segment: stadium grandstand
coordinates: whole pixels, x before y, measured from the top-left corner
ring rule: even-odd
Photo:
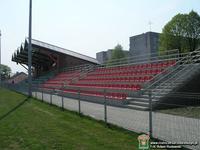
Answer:
[[[32,53],[32,57],[33,75],[36,77],[40,76],[41,74],[45,74],[46,72],[58,70],[61,68],[77,66],[79,65],[86,64],[96,65],[100,63],[95,59],[88,56],[84,55],[65,49],[49,44],[36,40],[32,39],[32,45],[33,49]],[[21,45],[16,51],[12,57],[12,61],[13,61],[21,65],[26,65],[28,64],[27,59],[28,61],[28,41],[29,40],[25,39],[25,42],[21,44]]]
[[[150,95],[152,99],[152,105],[154,109],[166,107],[165,103],[172,104],[176,104],[187,103],[189,105],[194,105],[193,101],[184,100],[184,98],[180,99],[173,99],[169,96],[174,92],[178,93],[180,89],[186,91],[200,89],[193,85],[200,83],[198,78],[200,74],[199,70],[200,51],[198,50],[180,55],[178,50],[171,50],[161,54],[157,55],[150,54],[131,57],[123,59],[114,60],[108,64],[100,64],[96,59],[65,49],[33,39],[32,42],[33,52],[32,50],[33,61],[32,63],[34,80],[33,81],[33,89],[39,89],[46,93],[51,92],[68,97],[80,99],[97,103],[102,103],[106,102],[108,105],[112,105],[131,108],[141,110],[149,110],[149,99]],[[28,53],[28,42],[26,39],[25,42],[13,55],[11,60],[24,66],[28,64],[27,51]]]

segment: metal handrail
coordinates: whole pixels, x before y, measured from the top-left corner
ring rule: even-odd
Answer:
[[[85,74],[89,73],[90,71],[94,69],[94,66],[93,65],[89,65],[87,66],[83,69],[82,67],[79,77],[75,77],[71,79],[71,83],[72,82],[74,81],[72,80],[81,79],[79,78]],[[67,85],[64,85],[60,88],[68,88]],[[92,67],[91,68],[91,66],[92,66]],[[84,74],[81,74],[82,73]]]
[[[158,55],[160,54],[156,52],[148,54],[144,54],[135,56],[128,57],[117,59],[113,59],[111,62],[111,63],[117,61],[121,61],[125,60],[126,61],[128,59],[134,59],[137,58],[135,59],[145,57],[146,58],[148,56],[157,56],[155,57],[160,56],[162,56],[162,54]],[[168,50],[167,53],[176,52],[176,54],[179,54],[179,50],[177,49],[171,49],[173,50]]]
[[[164,85],[166,83],[170,80],[171,80],[171,84],[167,85],[167,88],[171,86],[173,81],[173,83],[174,83],[185,75],[185,74],[190,73],[191,73],[191,69],[192,71],[194,67],[194,65],[191,67],[192,66],[188,66],[185,67],[174,74],[169,78],[163,82],[158,86],[154,89],[153,90],[160,88],[160,86]],[[199,59],[200,55],[195,55],[193,56],[188,57],[193,59],[186,59],[188,60],[184,62],[185,63],[179,66],[184,66],[185,64],[187,65],[194,64],[195,62],[197,60],[200,60],[200,59]],[[153,98],[157,96],[165,90],[163,89],[159,91],[159,93],[153,95],[155,96],[151,97]],[[193,53],[198,52],[200,54],[200,51],[196,51]],[[197,56],[198,56],[198,58],[194,58]],[[192,63],[190,61],[192,60]],[[180,73],[182,74],[180,76]],[[188,68],[188,67],[189,67],[189,71]],[[183,71],[185,71],[184,73]],[[183,72],[183,73],[181,73],[181,72]],[[173,79],[175,80],[172,80]]]
[[[171,78],[170,78],[167,80],[172,79],[172,78],[173,77],[177,77],[175,75],[178,75],[179,73],[186,70],[188,72],[180,73],[182,74],[178,76],[180,77],[176,78],[176,80],[175,81],[179,79],[179,78],[183,76],[189,72],[191,73],[191,69],[192,71],[195,66],[194,67],[193,63],[194,65],[196,60],[200,60],[200,55],[196,55],[194,56],[189,57],[193,59],[191,59],[186,61],[187,62],[181,65],[182,66],[186,65],[184,64],[189,65],[185,67],[181,70],[180,70],[175,74],[172,75],[174,76],[171,76]],[[186,68],[189,67],[189,69]],[[200,54],[200,50],[199,53]],[[192,63],[192,67],[191,65]],[[195,58],[196,57],[198,58]],[[172,83],[172,80],[171,81]]]
[[[155,77],[151,80],[156,82],[151,83],[149,86],[142,90],[142,92],[148,91],[152,87],[156,84],[158,83],[165,78],[170,74],[178,70],[179,68],[180,70],[181,65],[180,65],[174,69],[174,66],[171,66],[167,68],[164,70],[165,72],[170,71],[172,72],[168,72],[168,74],[163,75],[163,73],[161,73],[155,76]],[[183,61],[186,59],[188,59],[188,55],[189,56],[196,53],[196,52],[200,52],[200,49],[199,49],[197,50],[196,50],[192,52],[181,54],[185,57],[181,57],[181,59],[175,63],[175,66],[181,63],[182,62],[186,63]],[[157,80],[154,79],[158,77],[159,77],[161,78]]]
[[[51,73],[54,75],[49,78],[50,77],[47,77],[46,78],[39,80],[41,79],[37,79],[35,80],[40,82],[38,83],[37,84],[38,88],[39,86],[39,85],[45,82],[49,79],[57,74],[58,74],[58,73],[63,71],[63,68],[62,71],[55,70],[51,71],[49,71],[49,72],[45,74],[45,76],[41,76],[41,77],[45,77],[47,75],[51,74]],[[71,71],[80,70],[83,66],[87,66],[91,64],[82,64],[84,65],[74,66],[76,67],[71,67],[68,69],[66,70]]]
[[[81,68],[81,71],[79,77],[75,77],[70,80],[73,82],[73,80],[80,79],[80,77],[84,76],[86,74],[90,71],[93,70],[93,65],[89,65],[87,66],[83,67],[85,68]],[[92,67],[91,68],[91,66],[92,66]]]
[[[188,68],[184,68],[184,69],[179,72],[178,72],[173,76],[171,77],[156,88],[157,89],[164,84],[170,80],[171,80],[171,83],[173,80],[173,83],[176,83],[177,80],[181,78],[186,74],[189,73],[191,73],[191,70],[193,70],[194,66],[190,67],[192,66],[189,66],[189,71]],[[155,94],[151,97],[154,98],[160,94],[158,93],[156,94]],[[178,77],[175,75],[179,75],[180,72],[182,72],[183,71],[187,71],[183,73]],[[165,87],[165,89],[171,86],[172,85],[167,85],[167,87]],[[159,91],[161,93],[165,90],[163,89]],[[164,93],[166,94],[170,92],[170,91],[166,92]]]
[[[172,76],[160,84],[155,88],[151,91],[155,91],[153,90],[158,89],[163,85],[166,83],[168,83],[169,80],[171,80],[172,83],[172,81],[175,83],[175,81],[177,81],[177,80],[181,78],[180,77],[182,77],[191,70],[191,67],[189,71],[188,70],[188,68],[184,67],[185,68],[179,71],[174,74],[172,75],[174,76]],[[186,70],[187,72],[185,72],[180,75],[180,71],[181,72]],[[178,76],[179,74],[179,78],[174,79],[176,80],[174,80],[171,79],[173,79]],[[160,90],[161,93],[163,93],[161,92],[165,90]],[[168,85],[167,87],[165,87],[166,90],[168,86],[169,87]],[[170,86],[173,84],[171,83],[171,85]],[[182,64],[181,66],[183,66]]]
[[[179,54],[170,54],[170,55],[154,56],[155,57],[141,58],[139,56],[139,58],[131,60],[128,62],[129,61],[119,62],[114,64],[114,63],[109,64],[109,66],[106,66],[106,64],[104,64],[98,67],[101,68],[109,68],[121,66],[134,65],[139,64],[152,63],[164,61],[169,60],[175,60],[179,59]]]
[[[67,71],[71,71],[80,70],[80,69],[91,65],[92,64],[84,64],[80,65],[71,67],[67,67],[60,69],[59,73],[60,72]]]

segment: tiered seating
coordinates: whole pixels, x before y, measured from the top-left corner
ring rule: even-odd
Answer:
[[[97,82],[95,83],[100,82],[107,82],[105,83],[114,82],[146,82],[151,80],[153,76],[145,76],[133,77],[129,76],[131,77],[112,77],[102,78],[104,77],[97,78],[93,77],[95,78],[87,78],[81,79],[80,78],[79,83],[90,82]]]
[[[106,98],[120,100],[125,100],[127,98],[127,94],[121,93],[106,93],[105,96]],[[103,92],[89,91],[80,91],[80,95],[93,96],[100,97],[104,97],[104,93]],[[65,89],[61,90],[65,93],[67,93],[78,94],[78,90],[68,89],[67,90]]]
[[[144,74],[155,74],[159,72],[160,70],[165,68],[169,66],[172,66],[177,62],[173,60],[169,60],[171,61],[167,61],[156,63],[144,64],[140,64],[127,66],[123,66],[107,68],[99,68],[95,71],[97,72],[92,74],[101,73],[106,73],[104,74],[108,73],[109,74],[111,72],[129,72],[131,70],[134,72],[130,75],[136,75],[141,73]]]
[[[80,79],[77,83],[73,83],[69,84],[70,86],[77,87],[97,88],[101,89],[102,88],[106,89],[123,90],[129,90],[136,91],[141,89],[141,84],[142,84],[149,81],[156,75],[162,72],[163,72],[164,68],[175,64],[175,61],[165,61],[163,62],[146,64],[142,64],[125,66],[116,67],[104,68],[99,68],[95,70],[95,71],[88,74],[86,78]]]
[[[70,83],[69,85],[75,87],[83,87],[94,88],[107,89],[111,89],[122,90],[120,89],[125,90],[140,90],[140,85],[136,84],[137,85],[131,84],[132,85],[126,84],[77,84],[79,83],[75,84]]]
[[[96,70],[89,73],[84,77],[80,78],[78,81],[72,82],[72,78],[80,77],[80,71],[72,72],[64,72],[59,74],[55,77],[49,80],[43,84],[43,88],[52,89],[56,89],[64,92],[65,93],[74,94],[78,94],[78,88],[80,91],[80,95],[92,96],[99,97],[104,97],[103,89],[106,89],[106,98],[110,99],[119,100],[126,100],[129,92],[136,91],[140,90],[142,85],[146,82],[151,81],[154,76],[160,73],[164,73],[166,67],[172,66],[177,62],[173,61],[165,61],[161,62],[153,63],[131,65],[127,66],[112,67],[106,68],[97,68]]]
[[[73,71],[69,72],[64,72],[60,73],[56,76],[54,78],[50,79],[43,84],[42,87],[45,88],[57,89],[61,88],[66,85],[74,78],[79,76],[80,75],[80,71]]]

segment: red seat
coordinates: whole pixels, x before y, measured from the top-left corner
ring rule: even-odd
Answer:
[[[135,90],[135,85],[131,85],[131,90]]]
[[[128,83],[126,86],[125,84],[125,89],[130,89],[130,85]]]
[[[140,90],[141,89],[140,85],[137,85],[135,86],[136,90]]]

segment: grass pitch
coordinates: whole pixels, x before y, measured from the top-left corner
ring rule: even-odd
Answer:
[[[138,144],[137,140],[138,134],[126,131],[122,129],[112,126],[108,128],[101,122],[96,121],[87,117],[81,117],[74,112],[66,111],[62,111],[57,107],[46,104],[41,102],[34,99],[29,99],[25,96],[5,89],[0,89],[0,150],[7,150],[47,150],[51,149],[62,150],[111,150],[133,150],[138,149]]]

